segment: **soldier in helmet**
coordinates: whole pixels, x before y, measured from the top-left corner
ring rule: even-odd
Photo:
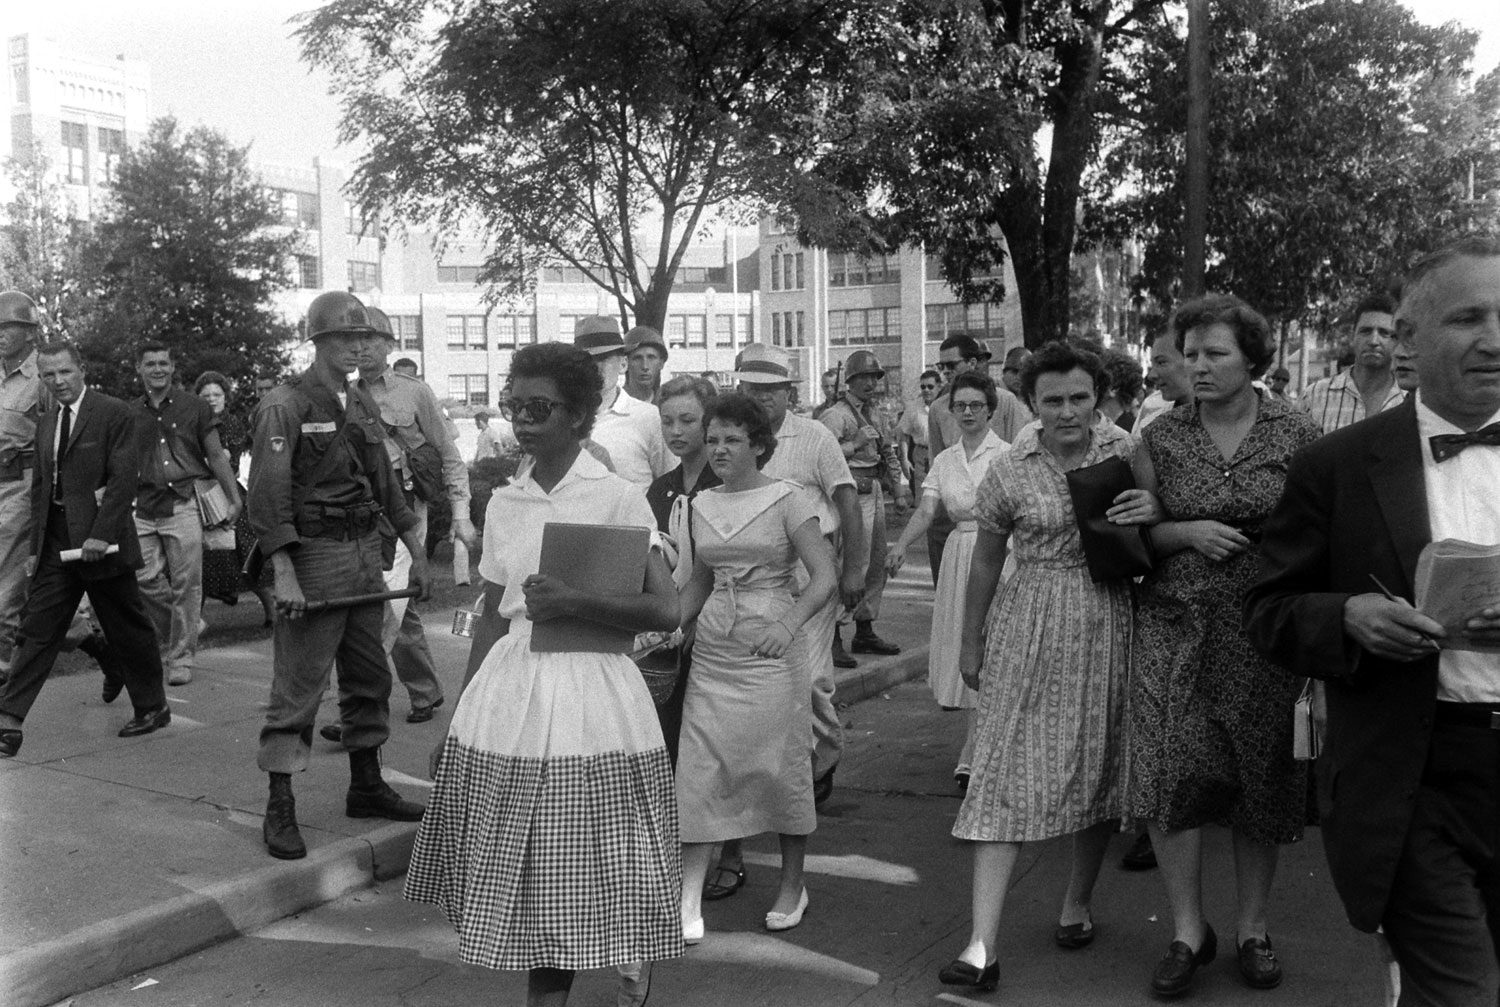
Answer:
[[[37,306],[27,294],[17,291],[0,292],[0,680],[8,674],[26,588],[25,564],[29,553],[32,527],[29,493],[35,454],[35,439],[38,415],[52,404],[38,376],[35,347],[41,326]]]
[[[425,808],[402,798],[381,778],[379,750],[387,738],[391,676],[381,641],[384,605],[379,602],[308,613],[308,601],[384,591],[379,518],[384,514],[411,554],[410,584],[430,596],[425,550],[416,533],[417,522],[391,466],[379,407],[348,375],[358,368],[375,327],[365,306],[350,293],[327,292],[310,305],[306,328],[315,345],[315,359],[307,372],[266,394],[256,412],[249,503],[251,524],[274,571],[274,592],[279,613],[274,636],[274,667],[270,701],[260,739],[258,766],[270,774],[270,791],[262,835],[270,854],[283,860],[304,857],[307,849],[298,829],[290,778],[308,765],[314,718],[335,657],[339,658],[339,695],[343,743],[350,757],[351,781],[345,805],[348,817],[418,821]]]
[[[910,493],[900,477],[901,469],[895,446],[877,427],[872,408],[877,385],[885,373],[872,351],[860,350],[851,354],[844,365],[845,393],[818,417],[836,435],[854,478],[869,551],[863,597],[853,614],[856,628],[851,647],[852,652],[891,656],[900,652],[900,647],[879,637],[872,626],[878,614],[886,578],[885,563],[888,544],[886,540],[883,483],[889,483],[900,512],[910,506]],[[837,658],[842,656],[842,644],[836,631],[833,649]]]

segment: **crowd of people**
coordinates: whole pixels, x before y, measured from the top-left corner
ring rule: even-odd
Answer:
[[[30,518],[25,542],[0,545],[36,559],[30,582],[0,584],[19,625],[0,703],[0,754],[10,756],[80,598],[87,593],[112,658],[105,690],[128,689],[136,714],[120,734],[146,734],[170,723],[163,690],[191,681],[204,557],[183,547],[209,523],[266,562],[275,617],[273,682],[257,762],[270,781],[263,837],[272,857],[305,856],[290,780],[307,767],[316,714],[335,669],[340,723],[322,729],[349,752],[348,816],[419,821],[405,895],[441,906],[469,963],[528,972],[528,1003],[564,1004],[577,969],[617,969],[621,1005],[646,1002],[653,964],[705,939],[714,903],[745,884],[741,840],[775,832],[781,869],[763,924],[772,933],[800,926],[812,900],[805,860],[843,748],[833,669],[853,655],[898,652],[876,629],[884,583],[925,537],[935,586],[927,682],[963,740],[953,778],[964,793],[952,834],[972,846],[972,929],[938,983],[983,992],[999,985],[1005,899],[1023,843],[1069,836],[1073,855],[1052,941],[1068,953],[1089,947],[1110,925],[1094,919],[1093,896],[1111,836],[1134,825],[1159,868],[1174,935],[1148,977],[1159,998],[1182,996],[1219,949],[1202,901],[1206,826],[1229,829],[1237,900],[1226,930],[1243,983],[1269,990],[1284,978],[1269,919],[1278,850],[1320,823],[1335,884],[1355,927],[1379,934],[1400,1004],[1494,1004],[1500,996],[1500,892],[1493,835],[1500,822],[1500,607],[1489,602],[1461,627],[1434,622],[1411,602],[1418,553],[1436,539],[1500,543],[1500,241],[1471,238],[1416,263],[1398,296],[1361,300],[1352,315],[1353,366],[1291,397],[1268,321],[1237,297],[1214,293],[1184,301],[1148,343],[1149,371],[1080,340],[1011,351],[992,381],[988,349],[965,334],[947,338],[903,417],[879,416],[880,360],[859,350],[839,367],[814,418],[795,412],[788,351],[752,343],[738,357],[732,391],[692,374],[661,380],[670,352],[654,329],[582,318],[572,340],[516,351],[499,430],[478,416],[480,462],[509,456],[519,465],[496,480],[480,522],[470,521],[467,470],[430,388],[390,366],[390,322],[348,293],[322,294],[308,311],[314,363],[289,383],[262,391],[247,430],[226,422],[227,380],[209,372],[189,395],[175,384],[170,351],[148,343],[139,356],[145,397],[128,404],[89,387],[76,348],[32,344],[36,311],[21,294],[0,294],[0,392],[8,404],[0,449],[0,505]],[[412,721],[430,720],[446,698],[410,599],[430,594],[424,526],[432,501],[452,507],[455,543],[478,548],[484,601],[425,807],[400,795],[380,775],[393,677],[409,690]],[[1134,482],[1108,500],[1105,522],[1149,544],[1149,570],[1100,575],[1075,510],[1073,479],[1113,464]],[[602,589],[544,566],[550,526],[619,530],[608,555],[637,589]],[[1315,799],[1295,738],[1301,697],[1323,739]],[[887,548],[886,499],[912,516]],[[235,481],[234,451],[251,453],[248,492]],[[553,621],[614,632],[545,632]],[[654,654],[654,679],[631,658]]]

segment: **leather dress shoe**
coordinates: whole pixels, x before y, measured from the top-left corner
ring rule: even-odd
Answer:
[[[125,682],[117,657],[101,634],[93,633],[81,642],[78,649],[93,659],[99,666],[105,677],[101,692],[102,701],[107,704],[117,698],[123,689]]]
[[[884,640],[874,633],[867,634],[856,634],[853,638],[850,649],[857,654],[870,654],[884,656],[893,656],[901,653],[900,646]]]
[[[123,726],[118,733],[118,737],[134,737],[150,733],[169,724],[171,719],[170,707],[165,704],[155,710],[139,714]]]
[[[1270,989],[1279,985],[1284,977],[1272,947],[1268,933],[1264,938],[1249,938],[1240,944],[1237,954],[1239,971],[1246,984],[1257,989]]]
[[[945,985],[960,986],[981,992],[993,991],[998,985],[998,960],[989,964],[982,969],[959,959],[955,960],[940,970],[938,978],[940,983]]]
[[[340,724],[326,724],[319,729],[319,733],[320,737],[331,742],[342,743],[342,730]]]
[[[851,669],[858,666],[857,661],[846,652],[841,640],[835,637],[832,647],[832,662],[836,668]]]
[[[112,703],[120,694],[124,686],[124,681],[117,676],[105,670],[101,694],[102,701],[106,704]]]
[[[444,704],[444,699],[440,698],[432,704],[424,707],[412,707],[406,718],[407,723],[424,723],[432,720],[436,709]]]
[[[1091,944],[1096,935],[1094,926],[1091,920],[1084,923],[1071,924],[1058,926],[1054,933],[1054,942],[1058,947],[1069,950],[1081,949]]]
[[[1188,991],[1197,969],[1213,961],[1216,956],[1217,944],[1216,936],[1211,926],[1205,925],[1205,934],[1200,946],[1196,952],[1184,942],[1172,941],[1166,954],[1158,963],[1154,971],[1151,983],[1152,992],[1163,998],[1176,997]]]
[[[1156,868],[1158,864],[1149,833],[1142,832],[1136,839],[1131,847],[1124,855],[1121,860],[1121,868],[1130,871],[1142,871]]]
[[[23,738],[23,733],[21,729],[0,729],[0,758],[11,758],[17,754],[22,744]]]

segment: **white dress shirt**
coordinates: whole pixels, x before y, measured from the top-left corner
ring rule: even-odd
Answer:
[[[678,461],[667,448],[661,430],[660,414],[657,405],[635,399],[617,389],[609,408],[597,413],[591,436],[592,440],[606,450],[616,473],[644,489],[656,478],[675,467]]]

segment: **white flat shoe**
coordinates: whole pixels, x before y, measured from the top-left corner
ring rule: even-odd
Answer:
[[[683,921],[683,937],[685,944],[695,945],[701,942],[705,935],[705,926],[704,919],[700,916],[695,921]]]
[[[772,911],[767,913],[765,919],[765,928],[772,932],[789,930],[799,925],[809,904],[808,895],[804,887],[800,894],[797,907],[792,913],[780,913]]]

